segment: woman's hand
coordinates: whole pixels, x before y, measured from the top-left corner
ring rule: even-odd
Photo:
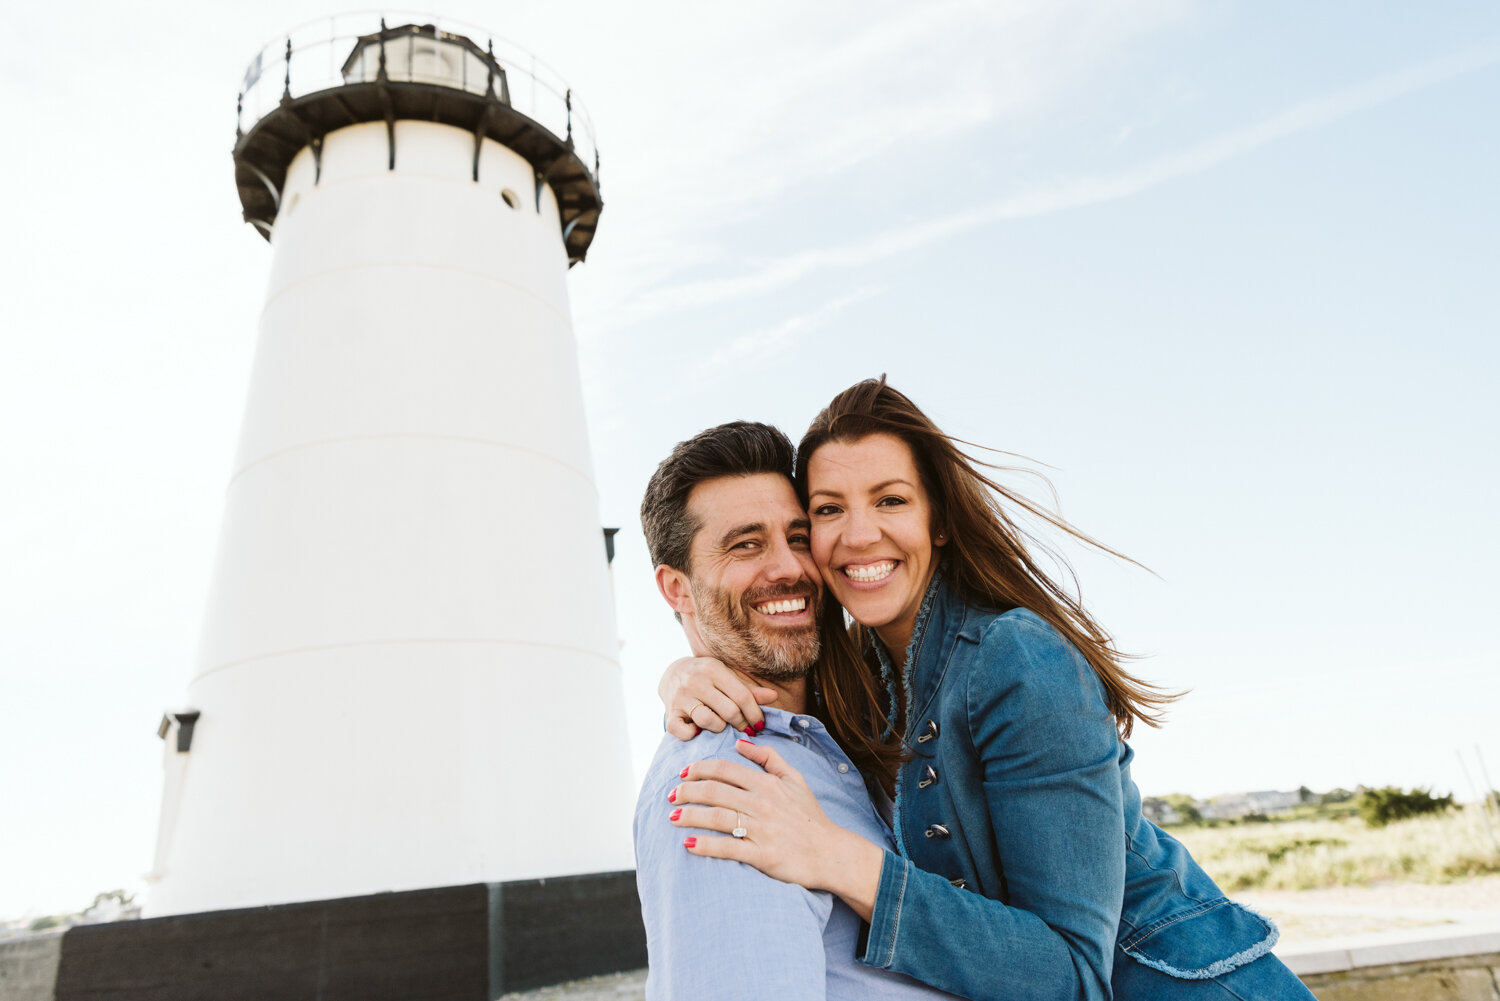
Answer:
[[[800,773],[772,749],[743,739],[737,742],[739,753],[762,768],[753,768],[722,760],[697,761],[684,770],[684,781],[672,792],[669,820],[678,827],[730,832],[743,827],[744,837],[688,837],[683,845],[692,854],[742,861],[775,879],[837,894],[866,921],[872,915],[885,850],[830,821]]]
[[[773,689],[750,686],[712,656],[683,657],[669,665],[659,684],[658,692],[666,709],[665,729],[680,740],[690,740],[703,730],[719,733],[728,725],[751,736],[764,728],[764,717],[758,705],[774,701],[778,693]]]

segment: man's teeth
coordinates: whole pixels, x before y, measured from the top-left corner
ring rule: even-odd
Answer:
[[[758,611],[764,614],[779,614],[795,612],[800,612],[806,608],[807,600],[804,596],[798,598],[781,600],[765,603],[755,606]]]
[[[862,582],[871,582],[883,579],[891,574],[896,566],[896,561],[885,561],[861,566],[845,566],[844,573],[852,580]]]

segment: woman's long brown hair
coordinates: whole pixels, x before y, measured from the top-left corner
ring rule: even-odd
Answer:
[[[943,578],[958,597],[972,605],[1000,612],[1019,607],[1035,612],[1083,654],[1099,676],[1122,738],[1130,735],[1135,721],[1159,727],[1164,707],[1179,697],[1130,674],[1121,664],[1129,657],[1116,649],[1109,633],[1090,615],[1077,595],[1076,579],[1066,561],[1027,533],[1005,510],[1008,504],[1113,557],[1136,563],[1070,525],[1058,515],[979,472],[979,466],[1000,471],[1015,471],[974,459],[959,448],[964,443],[945,434],[906,396],[886,384],[885,377],[861,381],[838,395],[812,422],[796,452],[796,486],[803,504],[808,503],[808,461],[820,446],[832,442],[853,442],[875,433],[891,434],[909,447],[933,510],[933,531],[946,534]],[[816,673],[828,728],[857,765],[892,791],[896,771],[909,752],[901,736],[905,729],[902,671],[889,681],[896,686],[894,720],[884,710],[887,693],[867,653],[870,638],[862,625],[846,629],[844,608],[829,594],[823,603],[820,625],[825,650]],[[1054,580],[1038,564],[1032,550],[1042,551],[1065,571],[1071,589]],[[904,657],[906,651],[889,651],[894,658]]]

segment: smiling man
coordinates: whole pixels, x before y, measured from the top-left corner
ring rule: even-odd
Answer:
[[[801,774],[832,821],[879,844],[889,844],[889,830],[874,809],[859,773],[817,719],[809,713],[809,675],[818,659],[817,611],[823,590],[809,548],[809,522],[792,487],[793,446],[779,430],[764,424],[735,422],[713,428],[677,445],[649,482],[640,513],[660,591],[681,622],[695,655],[716,657],[750,684],[775,691],[756,739],[772,746]],[[948,996],[902,976],[856,962],[860,920],[848,906],[830,894],[777,881],[742,863],[692,855],[684,846],[695,838],[720,836],[682,825],[694,820],[673,804],[690,763],[710,759],[743,761],[735,749],[736,734],[726,729],[685,742],[665,736],[643,784],[634,823],[638,886],[647,935],[650,968],[646,993],[651,1001],[710,998],[742,993],[788,999],[922,999]],[[753,820],[736,816],[733,836],[754,839]]]

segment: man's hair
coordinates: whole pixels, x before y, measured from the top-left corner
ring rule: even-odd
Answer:
[[[688,511],[689,494],[697,484],[719,477],[777,473],[791,481],[794,470],[794,449],[788,437],[775,427],[762,423],[735,421],[705,430],[676,446],[650,478],[641,507],[641,520],[653,567],[664,564],[690,576],[692,539],[701,526]]]

